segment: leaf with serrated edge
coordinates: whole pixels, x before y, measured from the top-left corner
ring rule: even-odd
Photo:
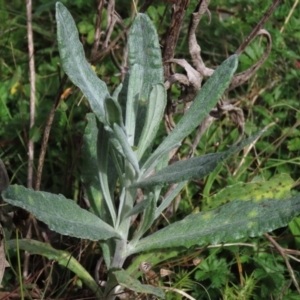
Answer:
[[[99,119],[100,121],[105,122],[104,103],[105,98],[109,97],[109,95],[106,84],[101,80],[99,79],[94,71],[86,60],[84,50],[79,38],[77,27],[70,13],[62,3],[56,2],[56,9],[57,33],[59,51],[62,64],[64,70],[74,84],[79,87],[83,94],[88,100],[93,111]]]
[[[254,200],[244,201],[233,201],[215,210],[190,215],[180,221],[174,223],[139,241],[137,245],[129,251],[128,255],[148,250],[178,247],[182,246],[187,248],[196,245],[203,246],[209,244],[215,244],[223,242],[229,242],[246,237],[255,237],[287,225],[294,217],[300,214],[300,194],[294,197],[286,200],[263,200],[258,202]]]
[[[20,207],[32,213],[38,219],[42,221],[48,225],[50,229],[55,231],[61,234],[95,241],[102,240],[106,240],[110,238],[120,238],[119,234],[110,226],[93,214],[79,207],[74,201],[67,199],[61,195],[57,195],[45,192],[39,192],[17,185],[11,185],[2,193],[3,199],[12,205]]]

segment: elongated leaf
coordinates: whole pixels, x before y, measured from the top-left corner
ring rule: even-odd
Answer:
[[[64,235],[73,236],[79,238],[88,239],[96,241],[101,240],[106,240],[110,238],[120,238],[119,234],[111,227],[93,214],[79,207],[74,201],[67,199],[61,195],[55,195],[50,193],[33,191],[22,186],[15,185],[11,185],[2,193],[3,199],[7,202],[15,206],[21,207],[30,212],[38,219],[42,221],[48,225],[50,229]]]
[[[112,98],[117,102],[121,91],[123,87],[123,85],[121,82],[116,89],[114,91],[112,95]]]
[[[129,243],[133,245],[137,243],[137,242],[145,232],[149,229],[152,224],[154,220],[155,215],[156,203],[153,193],[149,193],[148,197],[149,199],[150,205],[148,205],[143,214],[142,220],[137,232],[135,234],[131,242]]]
[[[124,217],[124,219],[125,219],[133,215],[138,214],[142,212],[149,206],[150,202],[150,200],[148,199],[144,199],[146,200],[143,200],[139,203],[134,206]]]
[[[119,142],[128,161],[131,163],[137,174],[139,174],[139,165],[135,154],[132,150],[128,142],[127,135],[126,137],[125,133],[122,128],[115,123],[113,127],[114,132]]]
[[[97,164],[99,167],[98,172],[98,176],[103,196],[105,200],[105,211],[107,211],[107,207],[110,214],[109,220],[106,213],[104,220],[108,223],[111,219],[113,225],[115,225],[117,217],[116,216],[116,211],[113,200],[112,201],[111,193],[109,189],[108,178],[108,165],[109,159],[108,155],[109,147],[109,141],[108,134],[105,130],[103,124],[99,124],[99,127],[97,141]]]
[[[147,100],[151,89],[154,84],[161,83],[163,82],[163,69],[162,64],[161,51],[156,30],[149,17],[145,14],[140,13],[136,15],[135,19],[130,29],[128,41],[128,57],[130,69],[136,64],[142,67],[143,73],[139,75],[143,77],[143,84],[141,90],[142,92],[140,96],[141,99]]]
[[[126,157],[124,153],[122,147],[119,142],[115,135],[115,134],[111,128],[112,127],[106,126],[104,127],[106,131],[109,136],[110,142],[116,151],[120,156],[125,158]]]
[[[95,114],[91,113],[87,115],[88,123],[85,129],[83,142],[82,153],[81,175],[81,179],[84,185],[85,189],[85,193],[90,203],[93,212],[98,216],[104,220],[105,218],[105,210],[102,196],[98,173],[97,150],[97,139],[98,131]]]
[[[153,164],[155,163],[155,158],[158,154],[163,153],[173,145],[179,143],[195,129],[209,112],[210,112],[222,95],[228,86],[238,65],[238,59],[237,55],[232,55],[226,60],[214,71],[213,75],[209,78],[200,91],[193,102],[187,113],[183,116],[174,129],[160,145],[148,160],[147,160],[142,168],[146,170],[153,168]]]
[[[294,197],[286,200],[264,200],[258,202],[254,200],[244,201],[233,201],[217,209],[206,212],[190,215],[182,220],[174,223],[159,231],[139,241],[135,248],[131,249],[130,254],[155,249],[159,249],[169,247],[190,247],[196,245],[214,244],[232,241],[246,237],[255,237],[287,225],[294,217],[300,214],[300,194]]]
[[[123,124],[122,113],[121,108],[118,102],[112,98],[111,99],[110,97],[105,99],[105,107],[106,119],[109,125],[112,127],[114,123],[118,124],[120,126],[124,125]]]
[[[257,133],[251,137],[243,141],[238,144],[233,146],[226,152],[214,153],[209,154],[198,157],[194,157],[183,161],[179,161],[174,163],[170,165],[165,168],[158,171],[153,175],[145,179],[132,184],[132,187],[146,187],[165,184],[166,183],[174,183],[183,181],[196,179],[200,179],[204,177],[214,170],[216,166],[227,158],[234,153],[241,150],[248,144],[252,142],[259,137],[262,133],[262,131]]]
[[[187,183],[187,181],[183,181],[183,182],[178,183],[174,188],[169,194],[166,198],[164,198],[162,202],[158,208],[156,209],[155,214],[155,219],[166,209],[180,192],[182,189]]]
[[[128,52],[129,68],[131,69],[134,65],[138,65],[141,71],[140,76],[141,76],[140,81],[142,85],[140,88],[141,92],[139,96],[138,109],[138,118],[136,119],[135,134],[135,144],[137,145],[145,122],[147,106],[149,101],[149,96],[152,86],[159,83],[163,83],[163,71],[161,54],[161,50],[156,30],[148,16],[144,14],[137,14],[133,23],[130,29],[128,41]]]
[[[139,141],[137,152],[137,156],[140,161],[146,149],[150,146],[154,139],[156,135],[159,128],[160,123],[163,117],[167,101],[165,88],[163,84],[157,84],[153,86],[150,94],[148,106],[147,111],[146,121]]]
[[[109,95],[106,84],[101,80],[99,79],[94,71],[86,60],[84,50],[79,38],[77,27],[71,15],[62,3],[58,2],[56,4],[56,10],[57,32],[59,52],[63,68],[66,73],[75,85],[79,87],[84,95],[88,100],[93,111],[100,121],[105,122],[104,103],[105,98],[109,97]]]
[[[161,299],[165,299],[164,291],[160,289],[151,285],[147,285],[141,284],[142,283],[131,276],[130,276],[128,272],[124,270],[117,270],[119,271],[114,271],[113,273],[116,277],[117,280],[120,285],[133,291],[140,293],[151,294],[155,295]]]
[[[126,103],[126,120],[125,124],[129,142],[130,146],[134,146],[134,142],[136,125],[138,108],[138,103],[141,93],[143,82],[143,78],[144,70],[142,66],[138,64],[134,64],[130,70],[128,87],[128,91]]]
[[[6,248],[11,249],[17,249],[19,248],[25,251],[27,251],[31,254],[35,254],[44,256],[51,260],[55,260],[61,265],[67,268],[76,274],[83,282],[87,286],[99,297],[103,297],[101,290],[100,291],[99,286],[92,277],[74,257],[69,253],[65,251],[58,250],[52,247],[50,244],[28,239],[21,240],[10,240],[6,242]]]

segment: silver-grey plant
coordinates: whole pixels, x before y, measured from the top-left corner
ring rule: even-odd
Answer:
[[[260,136],[260,132],[223,152],[213,153],[176,162],[168,166],[170,151],[180,145],[183,139],[191,133],[216,104],[228,86],[238,65],[238,57],[233,55],[223,62],[215,71],[202,88],[189,109],[170,134],[163,139],[158,147],[152,151],[152,146],[162,120],[166,104],[166,92],[163,80],[161,52],[156,31],[146,14],[137,14],[131,27],[128,43],[128,58],[129,72],[125,81],[110,95],[105,83],[99,79],[86,59],[74,20],[62,3],[56,3],[57,30],[59,51],[63,69],[74,84],[78,86],[88,101],[93,112],[87,115],[88,122],[85,132],[82,153],[82,179],[91,208],[89,212],[81,208],[77,204],[61,195],[56,195],[45,192],[37,192],[18,185],[10,185],[2,194],[5,201],[25,209],[47,224],[49,228],[61,234],[99,242],[102,248],[102,255],[108,271],[107,281],[104,287],[100,286],[76,260],[67,252],[57,250],[48,245],[32,240],[19,240],[19,247],[33,253],[44,255],[71,269],[93,290],[99,299],[113,299],[126,288],[138,292],[155,294],[157,297],[164,298],[163,290],[153,286],[142,284],[131,276],[137,270],[139,262],[153,259],[154,263],[178,254],[179,249],[236,240],[248,236],[253,237],[286,225],[295,216],[300,213],[300,196],[284,200],[266,199],[259,202],[251,201],[234,201],[215,210],[193,214],[152,234],[148,234],[149,228],[170,204],[189,180],[203,178],[229,156],[237,152]],[[165,198],[161,193],[162,186],[177,182],[176,188]],[[126,259],[134,253],[137,258],[125,272],[122,268]],[[131,220],[134,215],[140,215],[140,225],[131,231]],[[7,247],[16,247],[16,241],[7,241]],[[117,202],[113,193],[118,190]]]

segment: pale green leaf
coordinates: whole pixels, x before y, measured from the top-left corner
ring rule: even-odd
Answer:
[[[137,153],[138,160],[140,160],[145,152],[146,149],[151,145],[155,138],[159,128],[161,120],[162,120],[164,113],[167,101],[166,92],[165,88],[163,84],[157,84],[153,86],[151,91],[148,103],[146,119],[142,133],[138,144]]]
[[[159,185],[179,182],[189,180],[201,179],[207,175],[215,169],[215,167],[231,155],[236,152],[241,150],[248,144],[254,141],[261,135],[263,131],[261,131],[250,137],[251,138],[246,139],[238,144],[233,146],[225,152],[216,153],[212,153],[198,157],[194,157],[186,160],[176,162],[158,171],[151,176],[145,178],[132,184],[132,187],[147,187]]]
[[[105,200],[105,204],[104,210],[107,211],[107,207],[110,214],[110,218],[107,218],[107,215],[105,215],[106,219],[102,219],[108,223],[111,221],[114,226],[117,218],[116,213],[116,209],[113,200],[111,196],[112,193],[109,188],[108,175],[108,169],[109,157],[108,153],[109,149],[109,135],[104,128],[104,124],[99,124],[98,130],[97,143],[97,154],[98,176],[103,196]]]
[[[165,153],[172,145],[179,143],[192,132],[209,113],[221,97],[228,86],[238,65],[238,59],[237,55],[232,55],[217,68],[201,89],[186,114],[181,119],[173,130],[160,145],[152,155],[145,163],[142,169],[148,170],[146,172],[150,171],[155,163],[157,156],[161,156],[161,153]]]
[[[129,254],[155,249],[170,248],[182,246],[187,248],[196,245],[203,246],[209,244],[216,244],[224,242],[231,242],[246,237],[255,237],[287,225],[294,217],[300,214],[300,194],[292,198],[284,200],[268,200],[268,199],[257,201],[253,200],[245,201],[234,201],[224,205],[217,209],[190,215],[180,221],[174,223],[139,241],[137,245],[129,251]]]
[[[129,144],[128,139],[123,129],[118,124],[114,123],[113,129],[116,137],[122,148],[124,154],[127,159],[132,165],[136,172],[136,174],[139,174],[139,165],[137,160],[136,155],[133,151]]]
[[[105,108],[106,120],[108,124],[112,127],[114,123],[118,124],[120,126],[124,125],[123,124],[122,113],[121,108],[118,102],[112,98],[111,99],[110,97],[105,99]]]
[[[99,180],[98,172],[97,151],[97,142],[98,128],[96,123],[96,119],[95,114],[91,113],[86,116],[88,123],[85,129],[83,140],[83,145],[81,153],[82,158],[81,169],[81,179],[84,185],[85,189],[85,193],[88,199],[91,206],[92,211],[98,216],[104,220],[105,216],[104,212],[105,212],[103,200],[101,192],[101,188]]]
[[[105,122],[104,101],[109,95],[106,84],[98,78],[95,72],[87,61],[85,57],[83,46],[80,41],[76,25],[70,13],[62,3],[56,2],[56,9],[57,33],[59,51],[62,64],[64,70],[74,84],[79,87],[84,95],[88,100],[93,111],[100,121]]]
[[[183,181],[175,185],[172,190],[167,196],[167,197],[163,199],[161,204],[160,205],[156,210],[155,215],[155,219],[164,211],[179,194],[180,192],[187,183],[187,181]]]
[[[140,98],[147,100],[151,89],[154,84],[161,83],[163,82],[163,73],[161,53],[161,48],[159,44],[157,33],[155,28],[148,16],[145,14],[139,13],[141,14],[137,14],[132,25],[130,29],[128,41],[128,55],[129,65],[131,69],[135,64],[140,66],[141,70],[145,71],[139,76],[143,77],[141,82],[143,83],[141,89],[141,93]]]
[[[131,68],[129,72],[129,76],[128,89],[126,104],[126,120],[125,124],[126,130],[128,137],[128,139],[130,146],[134,146],[134,142],[136,125],[138,109],[138,104],[141,93],[143,82],[143,77],[144,71],[142,66],[138,64],[134,64]]]
[[[109,225],[93,214],[79,207],[74,201],[67,199],[61,195],[57,195],[45,192],[39,192],[17,185],[12,185],[2,192],[3,200],[13,205],[20,207],[32,213],[38,219],[47,224],[51,230],[55,231],[61,234],[79,238],[88,239],[96,241],[101,240],[106,240],[112,238],[120,238],[119,234]]]
[[[149,100],[149,96],[152,86],[159,83],[163,83],[164,80],[161,53],[161,49],[156,30],[149,17],[144,14],[137,14],[133,22],[129,32],[128,43],[128,56],[129,68],[132,69],[134,65],[137,65],[140,71],[140,77],[139,81],[142,85],[136,88],[140,90],[138,106],[138,118],[136,118],[135,131],[135,145],[137,145],[139,140],[140,135],[145,123],[147,106]]]
[[[149,204],[145,210],[143,214],[141,222],[138,230],[135,234],[130,244],[134,245],[141,237],[150,227],[155,219],[155,215],[156,203],[153,193],[149,193],[147,197],[148,197],[150,203]]]

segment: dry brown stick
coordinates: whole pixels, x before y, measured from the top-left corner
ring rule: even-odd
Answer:
[[[109,41],[114,28],[115,24],[117,20],[117,16],[115,14],[115,1],[113,0],[109,0],[107,10],[107,22],[106,37],[104,42],[102,46],[102,49],[106,49],[108,46]]]
[[[93,47],[92,52],[92,59],[95,57],[99,47],[101,35],[101,30],[102,12],[104,4],[104,0],[99,0],[99,2],[97,8],[97,14],[95,27],[95,31]]]
[[[55,100],[46,123],[42,142],[41,151],[39,157],[37,172],[37,177],[35,186],[35,190],[40,190],[40,187],[45,156],[50,133],[56,109],[59,103],[61,96],[63,92],[63,87],[67,79],[67,75],[65,74],[61,82],[57,93],[54,100]],[[29,227],[27,231],[26,238],[30,238],[32,234],[32,224],[39,239],[42,240],[38,227],[37,222],[34,216],[30,216],[28,220]],[[23,276],[25,279],[28,275],[28,270],[30,254],[26,250],[24,259]],[[44,265],[46,265],[45,257],[43,258]],[[45,270],[47,274],[47,270],[45,269]]]
[[[198,5],[195,12],[192,14],[189,29],[189,39],[188,37],[189,45],[189,51],[192,58],[192,60],[193,64],[198,72],[203,76],[210,76],[213,74],[214,70],[206,67],[201,57],[201,48],[197,42],[196,34],[196,30],[200,21],[202,17],[205,12],[208,12],[208,6],[210,2],[210,0],[202,0]]]
[[[235,54],[240,55],[244,50],[257,35],[271,15],[279,4],[280,4],[281,0],[274,0],[272,5],[269,8],[261,19],[257,24],[249,35],[245,40],[240,46],[235,53]]]
[[[33,33],[32,26],[32,0],[27,0],[26,3],[27,25],[27,32],[29,61],[30,95],[30,121],[29,128],[32,129],[34,125],[35,117],[35,74],[34,51]],[[33,171],[34,149],[34,143],[32,138],[29,138],[28,143],[28,166],[27,183],[27,187],[30,188],[33,186]],[[23,264],[23,278],[27,277],[29,266],[29,258],[30,254],[25,250],[25,256]],[[31,226],[28,231],[31,235]]]
[[[173,6],[173,12],[170,26],[166,36],[166,38],[163,51],[163,62],[164,62],[168,61],[174,57],[174,53],[175,49],[178,39],[181,27],[187,7],[189,3],[189,0],[177,0],[175,4]],[[164,63],[164,73],[165,79],[169,78],[172,72],[171,71],[171,65],[168,63]]]
[[[26,0],[27,26],[28,52],[29,58],[29,67],[30,89],[30,121],[29,128],[32,129],[34,125],[35,119],[35,93],[36,89],[35,82],[35,73],[34,50],[33,34],[32,23],[32,0]],[[33,176],[34,146],[34,142],[32,138],[29,138],[28,143],[28,166],[27,183],[27,187],[31,188],[33,184]]]
[[[117,37],[104,49],[99,53],[92,58],[90,62],[93,64],[95,64],[102,60],[106,55],[110,54],[110,52],[116,45],[118,41],[119,41],[123,34],[127,32],[131,25],[130,23],[123,31],[119,33]]]
[[[265,234],[265,236],[273,245],[276,248],[283,258],[285,262],[292,280],[299,294],[300,294],[300,288],[299,286],[293,270],[282,247],[268,234]]]
[[[39,191],[40,187],[45,156],[51,128],[55,114],[56,109],[59,103],[61,96],[63,92],[63,87],[67,79],[67,75],[65,74],[61,82],[57,93],[55,97],[55,100],[46,123],[42,142],[41,151],[39,157],[37,172],[37,177],[35,186],[35,190]],[[42,240],[38,227],[37,222],[34,216],[30,216],[28,220],[29,227],[27,231],[26,238],[31,237],[32,233],[32,224],[39,239]],[[30,255],[26,250],[25,252],[23,272],[23,277],[27,279],[28,273],[29,261]],[[46,264],[45,257],[43,257],[43,262],[45,266]],[[48,274],[47,270],[45,269],[46,274]]]
[[[263,54],[260,58],[256,63],[246,70],[235,75],[232,80],[227,90],[228,91],[232,90],[241,85],[247,81],[253,76],[266,60],[268,57],[271,51],[272,46],[272,42],[271,35],[266,30],[262,29],[260,29],[255,37],[261,35],[267,38],[267,44],[266,49]]]
[[[63,87],[67,80],[67,76],[66,73],[63,77],[56,95],[54,99],[54,103],[49,114],[45,127],[43,137],[42,143],[41,150],[39,157],[37,172],[37,177],[36,181],[35,190],[40,190],[40,186],[41,182],[43,168],[46,151],[50,133],[56,109],[59,103],[61,96],[63,92]]]

